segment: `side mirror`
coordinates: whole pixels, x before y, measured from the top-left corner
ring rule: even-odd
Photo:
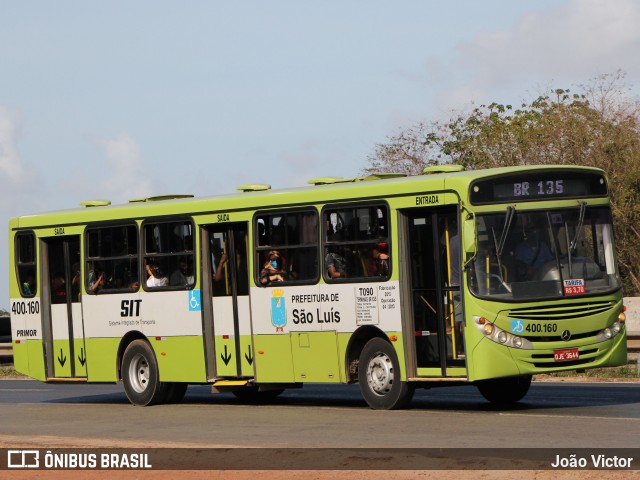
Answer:
[[[466,258],[465,265],[474,259],[478,250],[477,244],[476,223],[475,215],[468,211],[463,223],[462,247],[465,253],[464,258]]]

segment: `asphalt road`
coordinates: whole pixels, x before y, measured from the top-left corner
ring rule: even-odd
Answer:
[[[410,409],[398,411],[376,411],[369,409],[361,398],[357,386],[310,385],[298,390],[289,390],[269,405],[244,405],[229,394],[211,394],[208,386],[190,386],[183,404],[136,408],[129,404],[120,385],[57,385],[21,380],[0,380],[0,442],[10,447],[16,442],[58,446],[107,446],[305,447],[465,447],[502,448],[511,447],[634,448],[640,446],[640,383],[534,383],[527,397],[514,408],[497,409],[485,401],[474,387],[448,387],[417,391]]]

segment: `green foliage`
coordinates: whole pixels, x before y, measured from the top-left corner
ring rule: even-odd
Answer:
[[[612,75],[604,75],[594,80],[590,86],[582,87],[580,93],[573,93],[567,89],[555,89],[516,109],[511,105],[496,103],[480,106],[445,121],[418,124],[389,139],[388,143],[377,145],[365,172],[400,172],[418,175],[425,166],[452,163],[471,169],[524,165],[582,165],[599,167],[607,172],[610,183],[618,257],[626,295],[640,295],[640,103],[628,99],[622,82],[624,75],[618,72]]]

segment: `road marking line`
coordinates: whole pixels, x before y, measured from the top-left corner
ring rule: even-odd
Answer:
[[[0,389],[0,391],[5,392],[40,392],[53,391],[53,389]]]
[[[506,416],[538,417],[559,418],[567,418],[574,419],[578,418],[583,419],[589,419],[612,420],[622,420],[626,421],[631,420],[636,421],[640,421],[640,418],[628,417],[607,417],[599,416],[577,415],[563,415],[541,414],[532,414],[510,413],[499,413],[499,415]]]

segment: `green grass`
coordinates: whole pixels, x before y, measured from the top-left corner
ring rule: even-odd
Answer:
[[[16,371],[14,367],[12,366],[0,366],[0,378],[15,377],[19,377],[23,376],[23,375]]]
[[[585,371],[567,371],[548,374],[551,377],[581,377],[595,379],[639,379],[637,364],[633,363],[622,366],[616,367],[590,369]]]

